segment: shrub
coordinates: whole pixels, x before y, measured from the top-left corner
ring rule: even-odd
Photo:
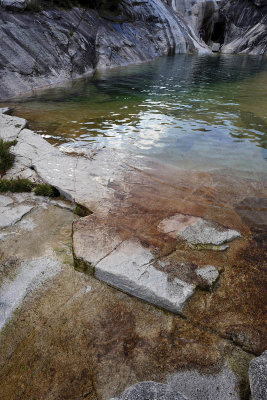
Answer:
[[[10,169],[13,165],[15,160],[15,156],[10,152],[10,147],[16,144],[18,142],[14,141],[6,142],[1,139],[0,140],[0,175],[3,176],[9,168]]]
[[[0,191],[1,193],[8,192],[31,192],[34,186],[34,183],[27,179],[14,179],[10,178],[12,179],[0,179]]]
[[[55,197],[58,195],[57,193],[51,185],[45,184],[40,184],[36,186],[34,190],[35,195],[42,196],[51,197]]]

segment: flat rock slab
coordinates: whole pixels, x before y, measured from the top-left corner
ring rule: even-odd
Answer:
[[[249,376],[251,392],[252,396],[252,400],[262,400],[267,399],[267,351],[265,351],[261,356],[256,358],[251,361],[249,368]]]
[[[12,225],[21,220],[22,217],[30,211],[34,207],[32,206],[26,205],[22,205],[18,204],[20,205],[8,206],[0,206],[0,228],[3,228]]]
[[[74,224],[73,243],[74,252],[78,268],[82,265],[83,268],[88,270],[97,278],[129,294],[176,313],[181,312],[187,299],[191,297],[195,290],[195,285],[183,281],[183,280],[176,278],[171,279],[168,274],[154,267],[154,256],[150,248],[146,248],[137,240],[132,239],[126,240],[122,240],[119,235],[114,232],[114,229],[98,222],[94,216],[85,219]]]
[[[22,262],[18,273],[13,280],[5,279],[1,287],[0,302],[0,331],[6,323],[11,317],[16,308],[20,305],[24,298],[32,292],[43,285],[46,280],[51,278],[61,271],[61,263],[58,261],[49,257],[45,257],[39,259]]]
[[[227,242],[231,241],[237,238],[241,237],[240,233],[235,230],[226,228],[216,223],[209,221],[196,217],[188,215],[181,214],[177,214],[160,222],[158,226],[159,230],[165,233],[174,238],[180,237],[188,242],[193,245],[209,245],[220,246],[218,250],[224,250],[228,247],[222,246]]]
[[[0,138],[1,138],[6,141],[11,141],[17,139],[18,135],[22,129],[26,127],[27,123],[28,122],[24,119],[7,115],[0,113]]]

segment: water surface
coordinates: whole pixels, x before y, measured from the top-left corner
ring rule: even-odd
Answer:
[[[124,67],[96,74],[93,78],[82,79],[66,86],[44,90],[35,95],[21,99],[15,103],[15,114],[24,117],[29,120],[31,128],[35,129],[52,143],[73,149],[110,147],[130,151],[139,156],[145,155],[184,168],[203,170],[229,168],[236,173],[248,176],[266,173],[267,144],[267,59],[262,57],[223,55],[195,56],[191,55],[178,55],[174,57],[164,57],[150,63],[134,66]]]

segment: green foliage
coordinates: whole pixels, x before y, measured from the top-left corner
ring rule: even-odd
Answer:
[[[14,141],[6,142],[1,139],[0,140],[0,174],[1,176],[5,174],[7,170],[11,168],[13,165],[15,160],[15,156],[10,152],[10,147],[16,144],[18,142]]]
[[[84,217],[91,214],[92,212],[85,207],[81,205],[77,204],[73,212],[77,215],[81,217]]]
[[[31,192],[34,186],[34,183],[27,179],[0,179],[0,191],[1,193],[8,192]]]
[[[57,193],[56,194],[52,186],[47,184],[40,184],[36,186],[34,190],[35,195],[41,196],[52,197],[56,197]]]

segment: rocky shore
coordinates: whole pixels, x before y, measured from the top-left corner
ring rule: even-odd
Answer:
[[[118,13],[105,15],[96,9],[78,7],[68,8],[57,7],[40,0],[1,0],[0,5],[0,35],[1,39],[0,70],[0,100],[5,100],[12,97],[44,87],[66,82],[94,72],[101,69],[145,62],[163,55],[179,53],[207,53],[215,52],[266,55],[267,37],[267,6],[265,1],[233,0],[217,1],[213,0],[183,1],[141,0],[128,0],[121,3]],[[199,34],[201,30],[206,33],[201,40]]]
[[[26,120],[0,113],[0,138],[18,141],[12,150],[16,157],[15,164],[5,177],[20,177],[50,184],[58,190],[62,198],[49,199],[28,193],[0,194],[1,251],[0,290],[1,318],[0,392],[3,399],[135,399],[139,398],[158,399],[249,399],[249,373],[253,399],[262,399],[262,393],[266,392],[266,356],[257,357],[265,350],[264,306],[266,285],[264,281],[264,233],[266,229],[266,187],[263,180],[238,178],[227,171],[199,172],[170,167],[148,159],[136,159],[128,153],[104,149],[95,154],[71,155],[64,153],[27,128]],[[84,207],[89,215],[80,218],[72,212],[76,204]]]

